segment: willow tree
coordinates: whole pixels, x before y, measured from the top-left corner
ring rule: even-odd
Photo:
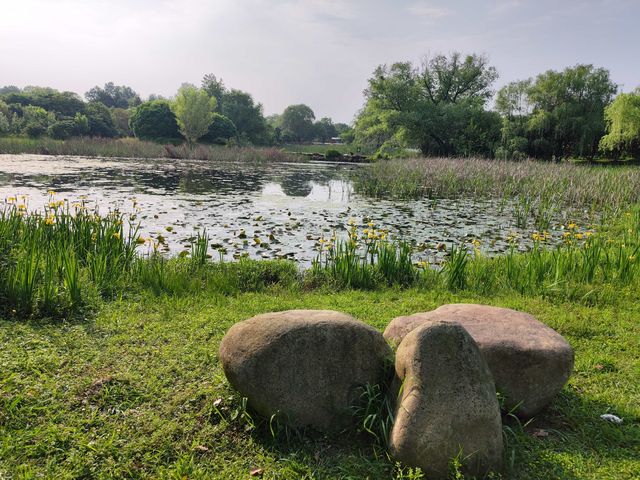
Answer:
[[[207,134],[208,130],[214,119],[214,112],[216,105],[216,99],[208,96],[207,92],[192,85],[185,84],[179,90],[173,104],[173,108],[179,128],[180,132],[187,140],[190,145],[194,144],[202,137]]]
[[[600,149],[604,154],[611,155],[618,157],[640,157],[640,87],[633,93],[623,93],[617,96],[613,102],[605,108],[604,114],[607,126],[607,133],[600,141]]]

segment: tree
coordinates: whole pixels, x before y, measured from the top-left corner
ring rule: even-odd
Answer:
[[[601,151],[606,154],[612,154],[618,157],[640,157],[640,87],[633,93],[623,93],[617,96],[613,102],[605,108],[604,112],[607,128],[607,134],[601,138],[599,146]]]
[[[502,117],[501,140],[500,146],[496,151],[496,157],[503,159],[510,159],[521,160],[529,156],[531,152],[528,129],[528,124],[533,108],[529,98],[529,93],[532,83],[532,78],[527,80],[512,82],[501,88],[496,95],[495,109]]]
[[[20,93],[21,90],[17,86],[9,85],[8,86],[0,87],[0,96],[11,93]]]
[[[49,125],[55,122],[55,117],[52,112],[48,112],[40,106],[27,105],[23,110],[22,125],[22,131],[30,137],[35,138],[39,137],[45,134]]]
[[[125,108],[134,107],[140,104],[141,102],[140,96],[130,87],[126,86],[120,86],[116,85],[112,82],[109,82],[104,85],[104,89],[97,86],[94,87],[85,93],[85,98],[90,102],[99,102],[110,108]]]
[[[1,110],[0,113],[0,135],[5,135],[9,133],[11,129],[11,125],[10,124],[7,116]]]
[[[215,98],[217,102],[218,108],[221,108],[224,96],[227,91],[222,79],[218,79],[214,74],[206,74],[203,78],[202,83],[202,87],[207,93],[211,97]]]
[[[130,119],[132,111],[131,109],[117,108],[111,108],[111,114],[114,125],[118,133],[118,136],[123,137],[133,136],[133,132],[129,124]]]
[[[171,142],[180,139],[181,137],[175,115],[172,110],[169,102],[162,100],[156,100],[154,101],[146,102],[135,108],[130,119],[130,125],[132,130],[137,138],[145,140],[162,141],[167,141]]]
[[[559,72],[550,70],[538,76],[528,91],[528,99],[534,109],[527,126],[531,140],[533,155],[544,157],[562,157],[581,156],[592,157],[597,153],[599,142],[605,131],[604,109],[611,101],[617,90],[617,86],[610,80],[608,70],[601,68],[595,68],[591,65],[578,65]]]
[[[29,86],[19,92],[8,93],[4,97],[6,103],[26,106],[30,105],[40,107],[49,112],[54,112],[58,115],[72,117],[77,113],[84,112],[85,105],[78,95],[72,92],[62,92],[49,88],[37,87]]]
[[[208,95],[203,89],[199,89],[192,85],[185,84],[180,88],[173,104],[173,108],[180,131],[190,144],[194,144],[197,140],[206,134],[214,118],[213,114],[216,106],[216,100]]]
[[[237,129],[230,119],[217,113],[213,113],[213,120],[206,133],[200,140],[206,143],[213,143],[223,145],[227,143],[232,138],[237,137]]]
[[[390,67],[381,66],[376,69],[365,93],[367,102],[355,123],[355,141],[380,148],[383,144],[406,145],[419,148],[424,155],[469,155],[490,151],[496,144],[495,116],[483,114],[485,104],[492,94],[491,86],[497,77],[496,71],[483,56],[454,53],[449,57],[438,55],[425,61],[417,68],[408,62],[394,64]],[[469,130],[470,122],[474,122],[473,129]]]
[[[260,144],[264,144],[269,142],[267,124],[262,112],[262,105],[254,102],[253,98],[250,94],[237,90],[233,89],[224,93],[221,106],[220,113],[229,118],[237,128],[239,136],[253,143]]]
[[[283,137],[287,140],[297,142],[311,141],[314,136],[314,126],[315,114],[311,108],[302,104],[288,106],[284,111],[281,117],[281,121],[280,125],[282,129]]]
[[[118,133],[113,122],[110,110],[101,102],[89,102],[86,107],[85,112],[88,122],[88,133],[91,136],[106,137],[110,138],[116,137]]]
[[[338,131],[335,125],[331,119],[327,117],[323,117],[313,125],[314,133],[314,137],[318,140],[324,143],[330,140],[334,137],[338,136]]]

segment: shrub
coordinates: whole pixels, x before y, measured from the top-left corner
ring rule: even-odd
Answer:
[[[223,145],[228,143],[228,140],[237,136],[237,130],[235,125],[229,118],[217,113],[214,113],[214,117],[206,135],[205,135],[199,140],[205,143],[211,143]]]
[[[170,139],[181,139],[181,137],[175,115],[172,111],[168,102],[163,100],[157,100],[144,103],[137,107],[134,111],[130,119],[130,125],[136,137],[145,140],[151,140],[156,141]]]
[[[339,160],[342,158],[342,154],[337,150],[333,149],[329,149],[325,154],[325,158],[328,160]]]

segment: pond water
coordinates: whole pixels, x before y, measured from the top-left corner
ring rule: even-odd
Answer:
[[[356,169],[367,167],[357,165],[304,162],[296,163],[218,163],[178,160],[116,159],[30,155],[0,155],[0,198],[27,195],[29,210],[42,210],[49,201],[48,190],[56,191],[55,199],[74,202],[86,197],[90,207],[98,207],[102,214],[114,209],[136,214],[141,236],[162,240],[162,249],[171,255],[187,249],[196,232],[206,229],[214,249],[224,248],[227,259],[247,255],[253,258],[291,258],[307,266],[316,257],[318,238],[344,234],[350,218],[363,228],[370,222],[381,228],[389,229],[391,235],[416,242],[419,246],[417,256],[436,263],[443,258],[442,245],[479,239],[484,253],[493,255],[509,249],[508,236],[515,235],[520,238],[519,248],[523,249],[530,245],[531,232],[516,228],[512,205],[500,201],[471,199],[398,201],[372,199],[355,194],[350,179]]]

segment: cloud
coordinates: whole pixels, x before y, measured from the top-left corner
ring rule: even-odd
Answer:
[[[416,2],[409,5],[406,9],[409,13],[414,15],[427,18],[431,20],[434,20],[449,16],[453,13],[451,10],[443,7],[434,6],[428,2]]]

